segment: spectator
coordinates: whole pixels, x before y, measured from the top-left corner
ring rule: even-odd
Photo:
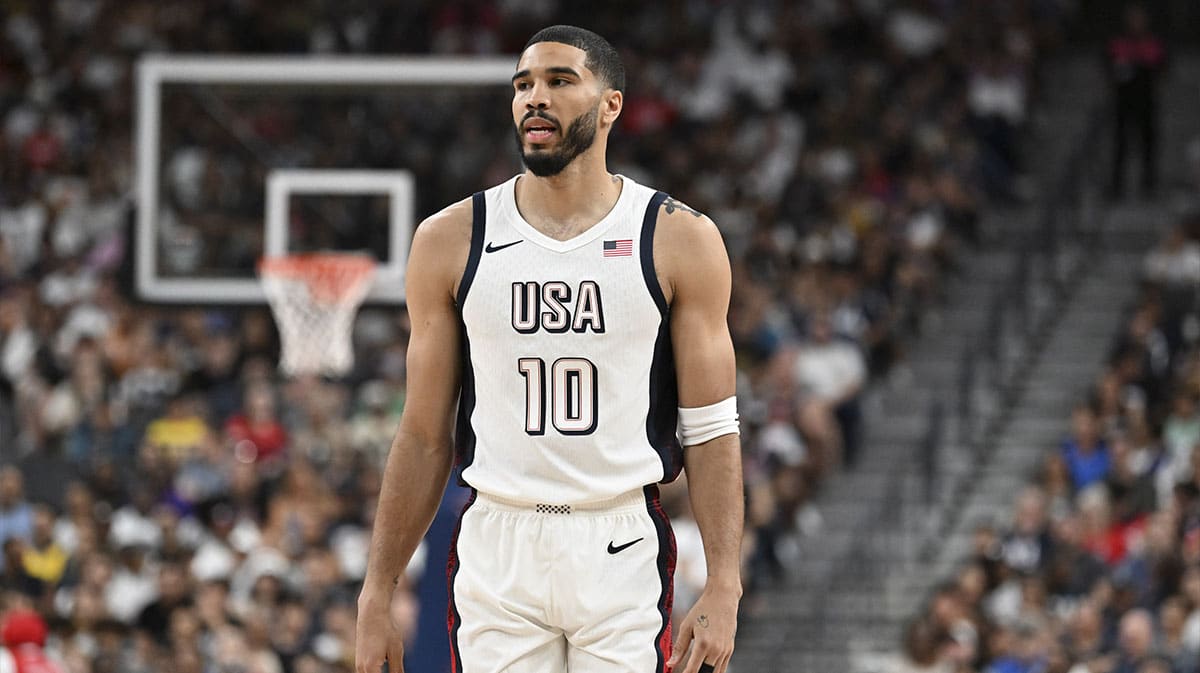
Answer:
[[[33,508],[24,498],[24,479],[19,469],[13,466],[0,467],[0,543],[14,538],[24,541],[31,539],[33,529]]]
[[[1108,449],[1104,441],[1099,435],[1094,411],[1089,406],[1081,405],[1076,408],[1072,415],[1072,435],[1063,441],[1061,451],[1071,477],[1074,489],[1078,492],[1092,484],[1103,480],[1107,477],[1110,467],[1110,459]]]
[[[1157,495],[1155,489],[1154,474],[1157,469],[1158,456],[1135,450],[1128,436],[1115,433],[1111,443],[1110,460],[1110,470],[1106,479],[1109,495],[1114,506],[1114,515],[1119,521],[1131,522],[1142,518],[1154,511],[1157,507]]]
[[[795,363],[795,378],[798,388],[803,394],[799,408],[800,426],[817,455],[818,464],[828,470],[843,457],[848,464],[853,464],[857,454],[860,417],[858,396],[865,382],[866,364],[860,349],[854,344],[834,338],[830,316],[824,313],[815,317],[812,324],[810,340],[800,347]]]
[[[1142,155],[1141,187],[1144,194],[1152,193],[1157,181],[1157,159],[1158,127],[1157,92],[1158,80],[1166,65],[1167,55],[1165,43],[1151,31],[1148,12],[1142,4],[1130,4],[1125,9],[1124,32],[1109,41],[1106,54],[1109,74],[1113,87],[1116,112],[1114,131],[1114,154],[1110,189],[1113,198],[1120,198],[1123,193],[1130,138],[1137,137]]]
[[[907,630],[904,656],[889,667],[886,673],[951,673],[949,663],[941,660],[938,654],[938,642],[940,635],[932,622],[919,618],[910,623]]]
[[[1158,620],[1162,631],[1160,653],[1171,662],[1167,670],[1171,673],[1195,673],[1200,655],[1198,651],[1188,648],[1184,640],[1184,627],[1187,616],[1187,608],[1185,600],[1178,596],[1171,596],[1161,603]]]
[[[1195,446],[1200,443],[1200,414],[1197,410],[1195,395],[1190,391],[1178,391],[1172,399],[1171,412],[1163,426],[1163,442],[1166,452],[1167,468],[1179,479],[1184,478],[1190,470]]]
[[[1020,573],[1032,573],[1038,571],[1049,558],[1050,546],[1050,537],[1046,517],[1046,505],[1044,493],[1035,489],[1027,489],[1020,497],[1017,502],[1012,531],[1003,539],[1001,556],[1005,564],[1010,568]]]
[[[130,541],[122,544],[118,551],[118,558],[110,580],[105,588],[105,600],[108,614],[123,624],[134,624],[144,609],[155,601],[158,595],[157,569],[147,558],[151,549],[140,542]]]
[[[62,664],[49,657],[44,650],[48,633],[48,628],[45,622],[37,612],[28,609],[18,608],[6,613],[0,626],[0,632],[5,648],[0,654],[0,673],[65,673],[66,669]]]
[[[1190,238],[1185,228],[1181,224],[1175,226],[1161,244],[1148,253],[1144,261],[1144,276],[1151,282],[1163,286],[1169,291],[1186,291],[1200,282],[1200,244]]]
[[[137,618],[136,625],[159,642],[166,643],[171,614],[178,609],[184,609],[191,605],[189,580],[186,567],[177,562],[168,562],[160,566],[157,581],[157,597],[143,608]]]
[[[274,459],[281,459],[287,444],[287,432],[277,418],[274,394],[268,386],[254,385],[246,390],[243,411],[231,417],[226,425],[226,433],[229,440],[235,443],[235,450],[240,460],[269,463]]]
[[[1089,601],[1084,601],[1079,605],[1070,621],[1066,638],[1068,655],[1073,660],[1077,662],[1091,662],[1098,658],[1109,649],[1105,639],[1103,617],[1101,612],[1095,604]]]
[[[208,441],[209,430],[207,424],[200,414],[195,399],[180,396],[168,401],[166,414],[150,423],[146,428],[145,442],[158,451],[174,464],[182,463],[199,451]]]
[[[390,448],[397,422],[403,406],[402,402],[388,384],[381,380],[372,380],[363,385],[359,393],[359,411],[349,420],[348,429],[351,445],[358,451],[367,455],[374,463],[382,465]]]
[[[1154,644],[1154,626],[1152,616],[1144,610],[1134,610],[1122,616],[1119,626],[1119,656],[1113,673],[1139,673],[1142,666],[1152,656]]]
[[[26,573],[50,586],[56,586],[60,581],[66,569],[68,557],[67,552],[58,545],[54,538],[55,515],[47,505],[34,506],[33,527],[30,543],[22,558],[22,564]]]

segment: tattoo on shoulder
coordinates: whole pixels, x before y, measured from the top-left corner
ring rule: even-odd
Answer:
[[[698,218],[703,214],[696,210],[672,197],[668,197],[663,201],[663,206],[667,214],[672,214],[677,210],[689,213]]]
[[[610,175],[613,184],[619,184],[622,180],[616,175]]]

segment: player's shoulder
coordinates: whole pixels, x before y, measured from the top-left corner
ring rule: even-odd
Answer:
[[[677,199],[668,196],[661,203],[657,214],[653,245],[653,257],[660,284],[672,305],[684,287],[696,288],[695,296],[710,294],[709,287],[712,283],[723,284],[728,275],[729,262],[722,237],[715,223],[707,215]]]
[[[468,197],[446,207],[424,219],[418,226],[414,234],[414,245],[420,243],[437,246],[470,245],[473,223],[473,212],[472,199]]]
[[[471,244],[473,211],[470,197],[469,198],[446,207],[423,220],[413,233],[411,249],[408,260],[407,274],[410,297],[418,287],[437,288],[438,293],[451,298],[457,293],[457,286],[468,259]]]
[[[685,250],[699,244],[720,243],[721,237],[716,225],[709,216],[668,194],[659,206],[657,214],[655,240],[656,248],[665,247],[674,250]]]

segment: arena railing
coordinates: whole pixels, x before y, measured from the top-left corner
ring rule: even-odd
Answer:
[[[1103,220],[1098,211],[1100,180],[1095,159],[1109,116],[1105,107],[1099,104],[1092,109],[1084,132],[1079,136],[1054,179],[1047,185],[1032,228],[1026,231],[1014,251],[1007,275],[992,295],[982,333],[968,337],[959,360],[953,415],[955,448],[967,469],[949,470],[949,461],[938,459],[946,453],[946,434],[935,444],[926,444],[923,464],[933,466],[924,470],[924,492],[943,496],[929,498],[930,506],[943,512],[934,530],[913,531],[925,538],[921,546],[921,559],[931,560],[945,536],[957,525],[965,503],[990,459],[1025,382],[1072,294],[1086,272],[1088,257],[1103,240]],[[942,413],[942,400],[934,400],[928,410],[931,420]]]

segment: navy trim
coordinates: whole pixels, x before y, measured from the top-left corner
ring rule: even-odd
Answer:
[[[456,606],[454,598],[454,582],[460,565],[457,552],[458,542],[463,520],[467,512],[476,500],[478,493],[473,488],[471,494],[463,508],[453,534],[448,556],[447,569],[448,597],[447,618],[451,655],[451,673],[462,673],[463,668],[458,641],[458,632],[461,625],[461,616]]]
[[[663,469],[662,483],[670,483],[677,478],[683,467],[683,450],[676,435],[678,420],[678,393],[675,363],[668,315],[663,317],[659,327],[649,374],[649,400],[646,422],[647,441],[659,456]]]
[[[676,373],[670,329],[670,309],[658,280],[653,261],[653,242],[659,210],[667,195],[660,191],[654,194],[649,203],[644,217],[640,237],[640,261],[645,283],[660,312],[661,320],[655,344],[649,379],[649,405],[646,423],[647,441],[659,456],[663,469],[662,483],[669,483],[677,478],[683,467],[683,452],[676,435],[678,416],[678,394]]]
[[[468,260],[461,279],[456,297],[456,302],[461,315],[468,291],[473,281],[481,256],[485,237],[486,219],[486,204],[483,192],[477,192],[472,196],[473,214],[471,244]]]
[[[659,544],[659,551],[657,557],[657,565],[660,582],[660,593],[657,606],[662,619],[662,625],[655,639],[655,646],[657,657],[656,673],[666,673],[665,661],[670,657],[672,646],[672,632],[671,617],[673,606],[673,579],[677,555],[675,540],[668,518],[661,505],[657,485],[647,485],[644,489],[648,513],[655,526]]]
[[[483,191],[473,194],[473,216],[471,245],[467,264],[460,282],[456,298],[459,316],[461,371],[461,383],[455,436],[456,458],[459,468],[459,484],[469,486],[462,477],[462,471],[473,462],[476,443],[476,436],[470,420],[475,406],[475,378],[472,364],[469,339],[463,315],[464,305],[479,264],[485,237],[486,219],[486,207]]]
[[[668,197],[666,193],[658,191],[651,197],[644,216],[640,237],[640,261],[644,280],[651,295],[659,309],[661,315],[666,316],[669,308],[655,271],[653,256],[653,241],[656,228],[658,212],[662,204]]]

